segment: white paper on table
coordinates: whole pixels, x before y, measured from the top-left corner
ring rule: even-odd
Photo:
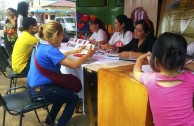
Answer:
[[[106,59],[119,60],[119,57],[113,56],[109,56],[105,55],[102,57]]]
[[[88,40],[73,38],[70,38],[66,46],[66,47],[73,48],[75,49],[80,47],[81,46],[86,46],[90,43],[89,42]]]
[[[80,45],[73,42],[68,42],[66,45],[66,47],[70,48],[75,49],[80,47]]]
[[[105,52],[104,56],[102,57],[106,59],[119,60],[119,54],[117,53],[107,53]]]
[[[117,53],[106,53],[105,55],[109,57],[119,57],[119,54]]]
[[[92,51],[93,49],[94,51],[95,45],[93,44],[89,44],[91,43],[87,44],[85,49],[89,50],[91,46]]]

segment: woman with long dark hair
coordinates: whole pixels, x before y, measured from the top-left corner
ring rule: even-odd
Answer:
[[[105,26],[101,20],[97,18],[93,18],[91,19],[90,19],[89,23],[91,32],[93,32],[92,36],[89,38],[89,40],[91,44],[96,44],[94,45],[98,44],[102,45],[107,43],[108,39],[109,39],[109,35],[105,27]]]
[[[28,7],[29,7],[28,3],[24,2],[20,2],[19,4],[18,2],[17,13],[17,31],[18,37],[20,35],[23,30],[22,22],[24,18],[26,18],[28,15]]]
[[[131,42],[126,45],[122,47],[112,49],[116,52],[117,52],[121,53],[118,55],[122,58],[126,58],[130,57],[132,58],[136,58],[143,54],[143,53],[147,53],[149,50],[150,52],[152,51],[152,47],[155,41],[154,31],[154,27],[152,21],[148,19],[144,19],[137,21],[135,24],[134,37],[131,41]]]
[[[8,18],[6,19],[3,31],[4,31],[4,35],[5,41],[10,43],[11,45],[15,45],[14,44],[17,39],[16,24],[16,10],[12,8],[8,8],[7,10],[8,16]]]
[[[120,47],[124,46],[130,42],[133,38],[134,25],[132,20],[125,15],[118,15],[115,19],[114,28],[115,32],[114,33],[109,41],[109,43],[105,45],[102,46],[102,49],[106,49],[112,47]]]

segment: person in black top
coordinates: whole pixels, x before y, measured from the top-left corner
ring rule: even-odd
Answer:
[[[126,45],[122,47],[115,48],[113,51],[121,53],[118,55],[122,58],[127,58],[129,57],[136,58],[143,54],[144,53],[150,52],[152,51],[152,47],[154,43],[156,38],[155,39],[154,32],[153,22],[148,19],[143,19],[141,20],[140,20],[135,23],[134,38]]]

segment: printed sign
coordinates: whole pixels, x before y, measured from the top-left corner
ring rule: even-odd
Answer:
[[[66,46],[72,48],[79,48],[81,46],[86,46],[90,43],[88,42],[90,41],[82,39],[70,38]]]

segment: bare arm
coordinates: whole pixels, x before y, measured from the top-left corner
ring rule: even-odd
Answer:
[[[91,47],[88,51],[88,53],[82,57],[78,58],[79,59],[73,60],[69,59],[68,57],[63,59],[63,60],[59,62],[60,64],[68,67],[74,69],[80,67],[81,65],[82,64],[90,57],[94,54],[95,54],[95,50],[92,50]],[[72,52],[74,51],[70,52],[69,51],[69,55],[71,52],[71,54],[75,52]],[[76,50],[75,51],[76,53]]]
[[[129,57],[133,58],[137,58],[142,55],[143,55],[143,53],[137,52],[128,51],[124,51],[120,53],[119,56],[119,57],[124,58],[128,58]]]
[[[186,64],[185,68],[186,66],[186,69],[188,69],[194,72],[194,61],[193,61],[190,63]]]
[[[147,54],[144,54],[138,58],[134,66],[133,71],[133,75],[136,80],[140,81],[140,76],[142,72],[142,69],[143,61],[149,56],[151,55],[149,53],[145,53]]]
[[[72,54],[79,53],[86,47],[84,46],[81,47],[77,49],[66,52],[62,53],[67,56],[68,55]]]
[[[89,40],[91,44],[97,45],[96,44],[104,45],[105,43],[105,41],[97,41]]]
[[[7,32],[6,25],[6,23],[3,28],[3,33],[6,33]]]
[[[115,47],[114,45],[108,44],[103,44],[105,45],[101,45],[100,48],[104,50],[111,49]]]
[[[79,52],[76,48],[76,50],[72,50],[67,52],[62,53],[67,56],[68,55],[76,53],[80,53]]]

